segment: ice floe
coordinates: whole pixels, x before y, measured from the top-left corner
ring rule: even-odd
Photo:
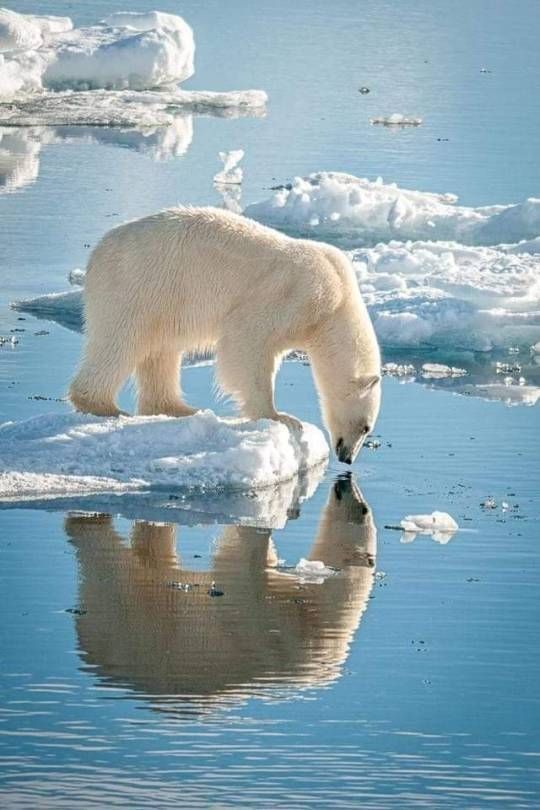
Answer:
[[[243,490],[273,486],[325,460],[328,455],[328,447],[321,431],[312,425],[304,424],[301,435],[292,432],[283,424],[268,420],[255,422],[221,419],[210,411],[203,411],[192,417],[177,419],[163,416],[104,418],[74,413],[45,415],[18,422],[7,422],[0,427],[0,500],[113,493],[120,494],[167,488],[182,488],[204,490]]]
[[[92,26],[75,29],[69,18],[28,16],[0,9],[0,124],[14,126],[55,125],[162,126],[173,122],[175,114],[193,112],[225,115],[262,114],[267,94],[256,90],[223,92],[181,91],[177,85],[193,74],[194,41],[192,29],[181,17],[156,11],[143,13],[119,12]]]
[[[511,253],[502,247],[465,246],[454,242],[392,242],[350,252],[361,289],[370,309],[379,338],[384,345],[397,347],[426,346],[448,347],[483,351],[520,345],[532,345],[540,336],[540,256],[523,253]]]
[[[245,215],[295,234],[307,235],[338,243],[343,247],[372,246],[380,242],[416,240],[453,241],[469,245],[493,245],[505,242],[513,243],[536,238],[540,233],[540,199],[531,198],[519,204],[472,207],[457,205],[457,197],[452,194],[440,194],[399,188],[396,183],[386,183],[380,178],[374,181],[347,174],[334,172],[318,172],[305,177],[297,177],[289,184],[276,190],[269,199],[247,206]]]

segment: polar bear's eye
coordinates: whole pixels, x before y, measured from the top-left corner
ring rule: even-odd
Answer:
[[[367,434],[370,433],[371,429],[372,428],[368,425],[365,425],[363,429],[363,434]]]

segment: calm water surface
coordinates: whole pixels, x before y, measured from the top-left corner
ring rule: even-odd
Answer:
[[[0,510],[0,576],[2,580],[0,759],[2,800],[5,807],[203,806],[537,807],[540,799],[538,549],[540,426],[537,408],[514,408],[386,380],[378,450],[364,450],[350,480],[334,461],[311,497],[291,507],[285,527],[235,526],[216,497],[192,510],[151,511],[146,504],[118,502],[111,515],[80,514],[54,503]],[[0,195],[0,334],[23,328],[17,347],[0,349],[0,421],[67,409],[61,399],[80,350],[80,336],[59,326],[18,317],[7,305],[14,298],[65,288],[67,271],[85,264],[89,248],[112,224],[179,202],[220,204],[212,183],[219,149],[245,148],[243,204],[268,195],[267,187],[295,175],[328,168],[393,181],[412,188],[457,192],[466,204],[504,203],[539,194],[537,69],[540,16],[537,2],[354,2],[271,4],[161,2],[160,9],[182,13],[194,27],[197,42],[196,75],[186,84],[195,89],[266,88],[271,99],[266,119],[197,117],[184,122],[185,155],[156,162],[140,132],[34,130],[34,179],[14,194]],[[278,380],[278,405],[307,420],[321,424],[308,367],[287,362]],[[447,509],[464,528],[445,544],[423,536],[409,542],[392,528],[406,513]],[[141,0],[110,3],[12,2],[17,11],[68,14],[81,25],[117,9],[147,9]],[[198,366],[183,374],[188,400],[224,411],[211,395],[211,368]],[[322,583],[299,583],[286,572],[302,557],[322,560],[342,570]],[[421,115],[423,128],[393,132],[368,126],[369,116],[395,112]],[[490,495],[509,504],[507,512],[479,506]],[[363,84],[373,88],[368,97],[357,94]]]

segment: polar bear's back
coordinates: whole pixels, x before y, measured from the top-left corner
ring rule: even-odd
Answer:
[[[178,324],[181,310],[182,329],[210,337],[219,329],[219,324],[232,311],[247,307],[255,314],[257,300],[263,312],[276,311],[296,300],[299,317],[310,321],[316,308],[320,316],[336,308],[343,295],[343,281],[357,289],[349,263],[339,251],[326,245],[291,238],[244,217],[221,209],[187,207],[167,209],[156,214],[121,225],[105,235],[90,258],[85,286],[86,322],[102,322],[105,317],[121,316],[134,322],[165,322]]]

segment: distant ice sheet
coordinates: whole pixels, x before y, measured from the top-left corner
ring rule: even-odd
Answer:
[[[540,199],[532,198],[515,205],[498,205],[479,207],[458,206],[456,195],[425,192],[400,188],[395,183],[384,183],[381,178],[374,181],[337,172],[318,172],[303,178],[298,176],[289,184],[277,190],[267,199],[249,206],[244,210],[247,216],[297,235],[301,234],[331,241],[345,247],[373,246],[380,242],[416,240],[441,241],[454,241],[466,245],[489,245],[533,239],[540,235]]]
[[[192,417],[176,419],[163,416],[103,418],[74,413],[45,415],[19,422],[11,422],[0,425],[0,500],[17,500],[41,497],[83,496],[99,493],[129,493],[168,488],[207,490],[247,490],[273,486],[325,461],[328,455],[328,446],[320,430],[306,423],[301,434],[294,434],[283,424],[267,420],[248,422],[218,418],[212,411],[203,411]]]

